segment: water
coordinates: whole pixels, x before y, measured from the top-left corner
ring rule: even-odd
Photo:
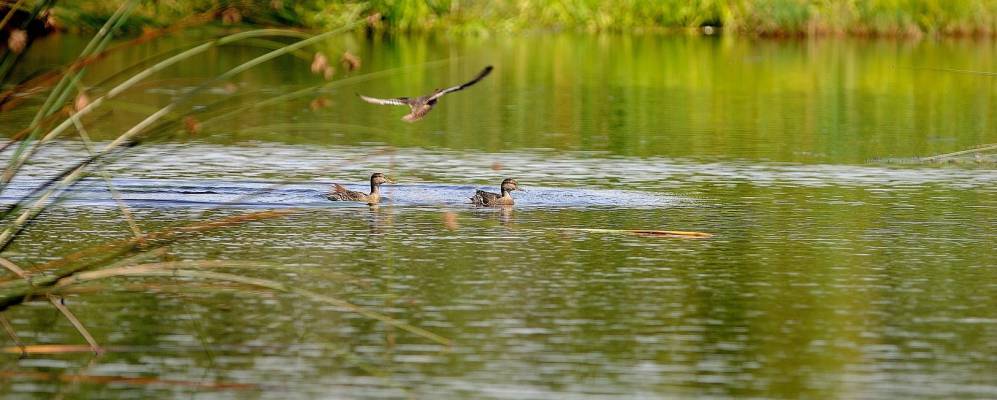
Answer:
[[[193,135],[174,126],[169,139],[137,146],[103,167],[143,232],[266,209],[295,209],[293,215],[222,228],[170,245],[164,260],[233,260],[241,266],[211,270],[273,280],[362,305],[454,340],[450,348],[329,304],[244,284],[183,278],[116,278],[80,285],[64,301],[108,352],[97,357],[86,354],[4,355],[2,390],[12,398],[76,397],[361,398],[965,398],[997,398],[997,253],[997,172],[991,164],[932,165],[890,162],[997,142],[993,108],[997,87],[992,77],[917,67],[996,71],[994,42],[756,41],[722,38],[546,35],[464,40],[427,37],[386,39],[340,38],[324,46],[331,53],[345,48],[362,57],[367,72],[444,60],[428,67],[394,74],[212,122]],[[66,190],[59,204],[45,211],[4,255],[24,267],[99,244],[131,237],[128,226],[104,180],[94,176]],[[186,90],[257,52],[246,47],[211,52],[209,63],[179,66],[126,96],[110,113],[88,120],[90,135],[103,144],[150,112]],[[202,122],[242,105],[319,83],[305,60],[281,59],[194,98],[190,105]],[[375,96],[410,95],[465,79],[487,63],[497,66],[494,75],[465,92],[446,97],[424,121],[411,125],[398,120],[407,110],[368,105],[353,98],[354,91]],[[3,313],[26,344],[83,344],[83,339],[48,302],[32,301]],[[86,152],[77,140],[50,144],[0,196],[7,205]],[[372,171],[385,171],[399,183],[383,187],[388,200],[380,206],[327,202],[323,195],[334,181],[359,190]],[[114,69],[169,48],[199,41],[185,36],[114,54],[87,79],[95,86]],[[514,208],[475,208],[465,201],[476,189],[493,190],[508,175],[525,187]],[[690,230],[711,233],[711,239],[669,239],[563,228]],[[30,54],[38,64],[55,63],[70,49],[78,49],[78,39],[54,37]],[[32,116],[26,105],[0,116],[9,134]]]

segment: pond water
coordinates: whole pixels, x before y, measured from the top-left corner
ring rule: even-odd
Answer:
[[[164,129],[102,165],[108,180],[96,175],[68,189],[3,254],[24,268],[132,235],[118,204],[125,204],[143,233],[266,209],[292,209],[290,215],[226,227],[173,243],[156,260],[227,260],[235,265],[221,272],[271,280],[360,305],[453,340],[450,347],[314,298],[248,285],[182,277],[108,279],[80,285],[63,295],[65,302],[107,353],[4,354],[0,386],[6,397],[447,398],[994,398],[997,392],[997,171],[992,163],[926,164],[907,161],[997,142],[997,78],[980,72],[997,71],[997,43],[990,41],[755,40],[715,37],[534,35],[472,39],[343,36],[320,46],[330,56],[347,50],[364,60],[360,72],[337,71],[336,80],[308,95],[272,103],[268,99],[326,83],[309,71],[310,54],[281,58],[194,94]],[[90,136],[103,145],[160,107],[263,50],[233,45],[163,72],[84,120]],[[75,329],[49,302],[36,299],[2,313],[24,344],[85,344]],[[10,204],[87,154],[82,142],[71,138],[47,145],[0,195],[0,204]],[[193,34],[125,48],[92,66],[83,84],[97,97],[122,79],[114,73],[140,60],[205,40]],[[417,95],[467,79],[489,63],[495,72],[476,86],[444,98],[426,119],[412,125],[399,120],[408,110],[362,103],[353,93],[384,97]],[[398,182],[384,187],[387,200],[379,207],[326,201],[324,195],[333,181],[360,190],[372,171],[384,171]],[[86,39],[63,34],[33,46],[26,65],[53,66],[72,58]],[[504,177],[515,177],[525,189],[511,208],[474,208],[466,200],[477,189],[495,190]],[[0,116],[2,132],[9,136],[27,124],[43,98],[33,97]],[[565,228],[682,230],[710,233],[709,239],[677,239]],[[193,133],[183,129],[186,114],[200,121]]]

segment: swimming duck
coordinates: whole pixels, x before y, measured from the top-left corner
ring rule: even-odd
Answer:
[[[471,202],[475,205],[484,206],[513,205],[514,201],[510,194],[511,191],[523,189],[518,187],[518,183],[513,178],[507,178],[501,182],[501,194],[492,193],[481,190],[477,190],[474,196],[470,198]]]
[[[378,172],[371,175],[370,180],[370,194],[366,194],[358,191],[351,191],[340,185],[335,182],[326,197],[330,200],[335,201],[354,201],[365,202],[370,205],[377,204],[380,199],[379,186],[385,183],[394,183],[383,174]]]
[[[436,104],[439,98],[449,93],[462,90],[473,85],[485,77],[492,71],[493,67],[489,65],[482,70],[475,78],[463,84],[443,89],[437,89],[432,93],[428,95],[413,98],[403,97],[388,99],[383,99],[370,97],[357,94],[360,98],[369,103],[381,105],[404,105],[410,107],[410,113],[402,117],[402,120],[410,123],[422,119]]]

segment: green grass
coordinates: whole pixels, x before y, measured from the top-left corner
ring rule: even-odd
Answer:
[[[896,36],[946,35],[977,35],[992,36],[997,34],[997,1],[988,0],[584,0],[375,0],[364,2],[321,0],[194,0],[144,2],[135,13],[128,28],[137,32],[143,28],[164,26],[196,14],[206,14],[221,23],[240,23],[289,26],[320,29],[343,25],[346,17],[354,12],[380,16],[370,20],[372,29],[393,32],[447,31],[456,34],[515,32],[540,29],[554,29],[604,32],[690,30],[704,26],[721,27],[726,32],[779,36],[838,34]],[[122,0],[95,2],[87,0],[67,0],[58,3],[56,16],[64,21],[63,26],[78,29],[94,29],[109,16]]]
[[[168,136],[179,129],[180,117],[191,117],[194,112],[187,103],[194,95],[216,84],[228,81],[262,64],[284,56],[307,56],[313,53],[315,45],[337,35],[352,31],[357,24],[357,13],[338,15],[345,20],[340,26],[312,34],[290,29],[239,29],[188,48],[161,53],[124,68],[116,76],[120,81],[108,82],[108,91],[94,90],[92,99],[79,100],[84,93],[83,79],[88,68],[104,59],[112,39],[137,21],[144,27],[152,21],[150,12],[177,6],[175,2],[129,1],[81,4],[76,15],[84,20],[100,21],[100,27],[77,58],[44,80],[12,85],[4,81],[8,72],[17,67],[38,68],[33,65],[19,65],[21,51],[10,51],[0,54],[0,80],[13,99],[34,92],[46,100],[35,110],[35,116],[18,137],[0,145],[0,153],[10,148],[0,179],[1,194],[45,144],[76,132],[85,144],[87,152],[69,169],[49,171],[47,178],[13,203],[0,209],[0,313],[38,296],[45,296],[70,321],[94,352],[101,352],[100,344],[57,297],[59,288],[101,279],[123,277],[173,280],[177,276],[205,281],[230,282],[293,295],[344,309],[442,345],[451,345],[450,340],[405,322],[340,299],[285,283],[237,274],[206,271],[204,267],[221,266],[214,261],[186,263],[182,269],[172,262],[132,264],[136,257],[157,257],[157,250],[182,240],[196,240],[198,235],[248,222],[282,217],[298,212],[294,210],[268,210],[212,219],[145,233],[124,202],[117,203],[133,237],[99,243],[67,255],[30,254],[25,258],[55,261],[15,262],[7,258],[11,253],[9,245],[24,237],[23,232],[47,209],[65,199],[65,191],[88,176],[101,175],[115,199],[119,199],[108,175],[101,168],[132,147]],[[88,113],[109,108],[108,103],[164,69],[187,62],[214,48],[235,45],[257,45],[266,51],[196,85],[191,91],[161,107],[151,107],[152,113],[101,147],[94,147],[87,132]],[[185,9],[189,13],[174,20],[164,17],[164,21],[184,27],[189,16],[196,17],[193,23],[200,23],[200,15],[213,15],[218,6],[203,10]],[[226,6],[219,9],[227,24],[236,24],[249,16]],[[26,355],[25,349],[9,322],[0,315],[0,322],[9,337]],[[47,1],[27,6],[38,12],[54,2]],[[317,86],[351,82],[344,78]],[[124,44],[134,46],[141,45],[143,37]],[[284,95],[269,99],[278,102],[294,96]],[[310,92],[303,89],[290,95]],[[364,75],[352,76],[355,81]],[[77,346],[58,346],[63,349]]]

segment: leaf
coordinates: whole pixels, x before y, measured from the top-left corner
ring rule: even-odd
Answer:
[[[353,71],[359,69],[361,65],[361,61],[360,58],[348,52],[344,52],[341,57],[341,61],[344,65],[348,71]]]
[[[378,12],[374,12],[366,17],[365,20],[369,27],[377,29],[383,27],[381,22],[383,18],[382,14]]]
[[[237,8],[233,7],[229,7],[224,10],[221,13],[222,20],[224,25],[238,24],[242,19],[242,14]]]
[[[236,84],[231,82],[227,82],[222,86],[222,90],[227,94],[232,94],[236,93],[239,89],[239,86]]]
[[[310,69],[312,73],[319,74],[321,73],[329,66],[328,59],[324,54],[316,52],[314,56]]]
[[[309,106],[312,111],[316,111],[329,105],[329,100],[324,97],[318,97],[309,102]]]
[[[80,91],[74,102],[74,111],[78,112],[90,104],[90,100],[84,91]]]
[[[188,116],[183,119],[183,123],[186,131],[190,134],[195,134],[201,131],[201,124],[194,116]]]
[[[10,50],[15,53],[20,53],[26,48],[28,36],[26,31],[19,29],[14,29],[9,34],[8,41],[7,45]]]
[[[459,225],[457,219],[457,215],[452,212],[444,212],[442,215],[442,219],[444,227],[449,230],[455,230],[459,228]]]

